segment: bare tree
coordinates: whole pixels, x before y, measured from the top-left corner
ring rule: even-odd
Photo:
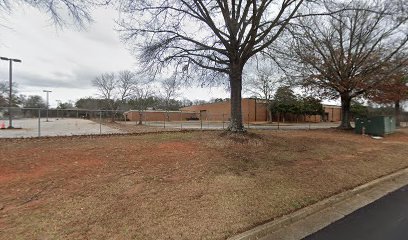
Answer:
[[[120,30],[125,41],[132,45],[139,54],[139,58],[146,68],[151,68],[153,72],[169,67],[175,68],[177,72],[208,82],[217,81],[226,77],[229,79],[231,102],[231,118],[229,131],[243,132],[241,103],[242,83],[242,75],[243,69],[248,60],[255,55],[260,53],[280,36],[292,19],[302,16],[306,11],[306,5],[317,1],[299,0],[262,0],[228,1],[170,0],[159,1],[153,0],[138,1],[123,0],[121,7],[124,17],[120,22]],[[305,11],[300,11],[303,6]]]
[[[96,87],[97,87],[98,95],[102,98],[108,100],[113,100],[115,97],[116,92],[115,92],[117,81],[116,83],[115,74],[113,73],[104,73],[92,80],[92,85]]]
[[[140,83],[142,84],[138,85],[136,89],[135,88],[134,96],[141,104],[139,107],[140,110],[144,110],[148,107],[147,104],[146,99],[148,99],[150,97],[154,96],[154,92],[151,85],[148,83]]]
[[[118,95],[117,94],[117,81],[114,73],[104,73],[92,80],[92,85],[96,87],[98,92],[98,96],[102,98],[104,101],[104,107],[109,110],[115,111],[111,116],[112,117],[111,119],[113,123],[115,120],[116,112],[118,105],[116,99]]]
[[[373,89],[401,66],[407,63],[407,44],[408,40],[407,23],[408,17],[394,1],[388,2],[382,1],[373,6],[359,0],[353,3],[354,10],[336,12],[330,16],[318,16],[307,19],[300,19],[293,25],[292,32],[293,41],[289,43],[291,49],[280,50],[282,55],[290,60],[293,72],[299,73],[296,77],[302,80],[302,85],[320,93],[322,97],[341,99],[342,113],[342,121],[339,127],[344,129],[351,128],[350,121],[350,112],[351,100],[365,95],[369,89]],[[398,57],[403,60],[393,68],[387,67],[392,60]],[[326,5],[325,8],[342,8],[343,6]]]
[[[33,7],[38,9],[43,12],[49,15],[50,18],[56,25],[61,27],[65,25],[69,22],[71,22],[80,27],[82,27],[86,24],[92,21],[92,18],[90,12],[93,6],[104,5],[108,5],[111,1],[109,0],[0,0],[0,13],[6,13],[11,12],[21,4],[25,4]]]
[[[137,86],[136,77],[135,73],[132,72],[128,70],[124,70],[119,72],[117,81],[116,82],[117,88],[119,95],[119,100],[123,103],[133,95],[134,95]]]
[[[139,110],[139,120],[138,124],[141,125],[142,123],[142,116],[143,118],[142,110],[146,110],[149,106],[150,103],[151,105],[151,101],[148,101],[153,99],[154,93],[152,89],[151,83],[149,82],[140,81],[138,85],[135,88],[132,101],[134,106]]]
[[[170,101],[178,96],[180,89],[181,86],[179,81],[177,80],[176,76],[171,76],[171,77],[166,79],[161,82],[161,86],[163,90],[163,97],[165,101],[165,104],[166,110],[169,110]]]
[[[268,101],[272,99],[274,93],[277,87],[282,81],[282,75],[277,67],[270,61],[262,60],[262,61],[254,63],[255,66],[248,70],[248,72],[244,74],[243,80],[244,86],[244,91],[252,96],[263,99]]]

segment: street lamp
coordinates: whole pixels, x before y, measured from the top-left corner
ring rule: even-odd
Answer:
[[[5,57],[0,57],[0,59],[5,61],[9,61],[9,99],[8,106],[9,120],[9,124],[8,128],[14,128],[12,125],[12,117],[11,113],[12,101],[12,62],[17,62],[21,63],[22,61],[18,59],[14,59]]]
[[[59,119],[59,115],[58,114],[59,108],[61,104],[61,100],[56,100],[57,104],[57,109],[56,107],[57,113],[57,121]]]
[[[46,92],[46,102],[47,106],[46,111],[46,122],[49,122],[48,117],[49,102],[49,93],[53,91],[47,90],[43,90],[43,92]]]

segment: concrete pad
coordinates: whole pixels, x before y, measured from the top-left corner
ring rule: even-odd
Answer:
[[[36,119],[19,119],[13,120],[13,126],[17,127],[22,129],[14,129],[0,130],[0,138],[14,138],[29,137],[48,136],[62,136],[85,135],[100,134],[100,132],[103,134],[122,133],[122,131],[108,127],[102,124],[97,123],[86,119],[68,118],[60,119],[50,118],[48,123],[43,119],[40,120]]]

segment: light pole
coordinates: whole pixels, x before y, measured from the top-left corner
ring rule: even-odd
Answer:
[[[56,107],[57,111],[57,121],[59,119],[59,115],[58,114],[59,108],[61,104],[61,100],[56,100],[57,104],[57,109]]]
[[[0,59],[5,61],[9,61],[9,97],[8,108],[9,120],[9,124],[8,128],[14,128],[12,125],[12,117],[11,113],[12,101],[12,62],[17,62],[21,63],[22,61],[18,59],[14,59],[5,57],[0,57]]]
[[[53,91],[47,90],[43,90],[43,92],[46,92],[46,106],[47,104],[46,113],[46,122],[49,122],[48,117],[49,103],[49,93]]]

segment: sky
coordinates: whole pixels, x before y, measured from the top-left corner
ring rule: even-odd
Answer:
[[[55,107],[58,100],[65,102],[70,100],[75,101],[83,97],[96,97],[97,91],[91,84],[92,79],[104,72],[117,72],[123,70],[137,69],[137,59],[131,55],[119,38],[119,34],[114,30],[115,24],[116,12],[109,9],[99,8],[92,13],[94,21],[84,29],[69,28],[59,29],[50,22],[48,16],[33,8],[27,6],[19,5],[12,14],[0,16],[0,56],[21,59],[22,63],[13,63],[13,82],[17,84],[19,94],[30,95],[40,95],[45,99],[44,89],[52,91],[49,96],[51,107]],[[191,87],[182,89],[178,98],[208,100],[212,98],[227,98],[230,94],[223,89],[215,87],[211,88]],[[7,62],[0,60],[0,81],[8,81],[9,66]]]

